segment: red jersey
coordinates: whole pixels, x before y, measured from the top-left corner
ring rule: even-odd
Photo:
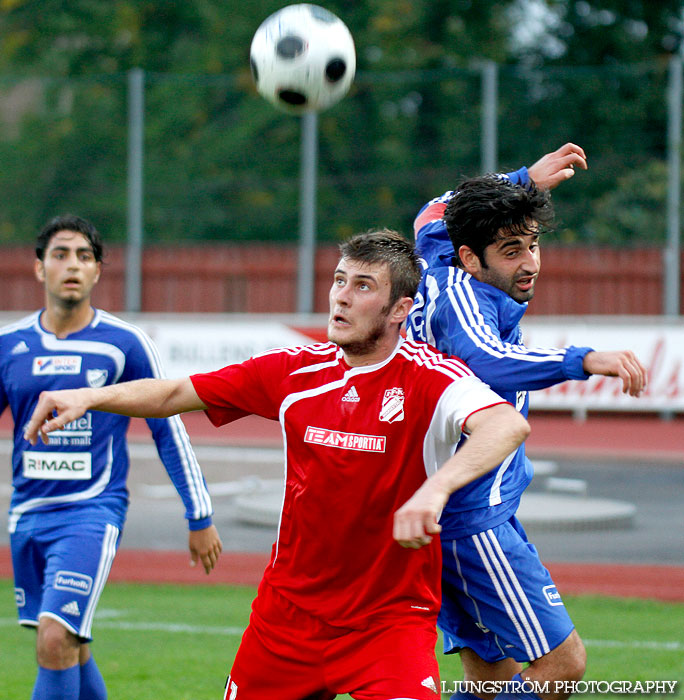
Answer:
[[[285,492],[277,538],[264,579],[292,603],[327,623],[348,628],[364,628],[373,616],[437,615],[440,603],[441,556],[438,537],[429,545],[416,550],[403,548],[392,538],[393,514],[454,451],[466,418],[475,411],[503,402],[458,359],[447,358],[429,346],[401,339],[390,357],[374,366],[350,367],[344,360],[342,350],[333,343],[274,350],[211,373],[193,375],[191,379],[200,399],[208,406],[207,415],[217,427],[250,413],[281,421],[285,448]]]

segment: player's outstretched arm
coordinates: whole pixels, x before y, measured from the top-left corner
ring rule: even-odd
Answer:
[[[612,351],[606,352],[592,351],[586,354],[583,361],[583,367],[586,373],[619,377],[623,384],[623,393],[636,397],[640,396],[647,383],[647,370],[632,351]]]
[[[540,189],[553,189],[563,182],[574,176],[576,167],[586,170],[588,166],[585,153],[581,147],[571,143],[567,143],[554,152],[548,153],[528,168],[528,175]]]
[[[435,474],[428,478],[410,499],[395,513],[393,536],[401,546],[416,549],[430,543],[432,535],[440,533],[439,516],[451,494],[499,465],[505,458],[522,444],[530,432],[529,423],[509,404],[500,404],[476,412],[468,418],[466,429],[470,437],[461,447]]]
[[[218,532],[215,526],[212,525],[206,528],[189,532],[189,549],[191,556],[191,565],[195,566],[199,558],[204,568],[207,575],[215,566],[222,551],[222,543]]]
[[[97,410],[137,417],[152,418],[162,418],[188,411],[205,409],[206,405],[200,400],[189,378],[176,380],[154,379],[143,379],[94,389],[90,388],[44,392],[40,394],[38,403],[24,432],[24,438],[32,444],[36,444],[39,434],[44,443],[48,441],[47,434],[64,426],[83,415],[87,410]]]

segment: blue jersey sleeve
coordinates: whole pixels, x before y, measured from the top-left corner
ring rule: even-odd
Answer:
[[[2,415],[9,402],[3,384],[1,374],[0,376],[0,415]]]
[[[199,530],[211,525],[212,506],[205,480],[191,445],[185,426],[178,415],[163,419],[147,419],[160,458],[185,507],[185,516],[188,520],[190,530]],[[126,356],[126,368],[120,381],[127,381],[144,378],[164,378],[160,360],[155,344],[140,330],[137,336],[138,342],[131,347]]]
[[[500,322],[502,316],[500,304],[509,302],[497,289],[491,296],[476,288],[469,275],[461,273],[462,280],[445,290],[437,299],[425,330],[428,338],[440,351],[457,356],[464,360],[475,374],[497,391],[502,392],[543,389],[569,379],[585,379],[589,376],[582,367],[583,358],[592,349],[587,347],[543,348],[527,347],[523,344],[517,321],[502,329]],[[510,314],[503,314],[504,318],[510,318]],[[524,307],[517,314],[522,315]]]
[[[5,339],[0,333],[0,414],[1,416],[5,409],[9,404],[9,399],[5,387],[5,379],[6,371],[4,359],[8,353],[8,350]]]

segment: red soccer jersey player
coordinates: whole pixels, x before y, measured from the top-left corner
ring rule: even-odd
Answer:
[[[385,231],[362,234],[345,243],[330,293],[329,344],[276,350],[218,371],[180,380],[135,382],[97,390],[44,394],[25,433],[32,440],[88,408],[137,415],[160,415],[204,408],[216,426],[252,413],[281,421],[285,446],[286,486],[278,536],[224,694],[230,700],[327,700],[345,692],[363,700],[436,700],[440,694],[435,648],[435,624],[440,594],[440,554],[437,539],[439,513],[451,492],[495,466],[527,436],[528,423],[479,380],[458,360],[445,358],[427,345],[401,340],[399,329],[411,306],[420,271],[412,245],[397,234]],[[471,436],[455,456],[453,452],[463,429]]]
[[[445,359],[427,346],[400,340],[394,353],[382,363],[350,368],[338,346],[333,343],[267,353],[241,364],[191,378],[212,422],[217,426],[235,418],[235,409],[268,417],[280,417],[286,449],[285,476],[286,488],[276,545],[264,580],[294,604],[328,623],[350,628],[364,628],[374,616],[436,616],[439,603],[440,556],[436,542],[418,551],[400,548],[392,538],[392,515],[451,454],[467,415],[503,401],[475,378],[467,367],[455,359]]]

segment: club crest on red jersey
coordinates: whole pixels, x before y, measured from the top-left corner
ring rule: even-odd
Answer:
[[[404,392],[402,388],[395,387],[384,392],[379,418],[383,422],[393,423],[404,419]]]

